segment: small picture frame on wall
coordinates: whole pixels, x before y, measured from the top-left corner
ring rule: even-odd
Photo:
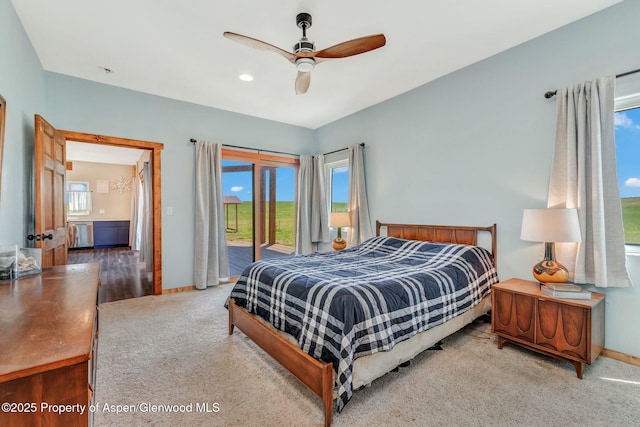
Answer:
[[[0,191],[1,189],[2,167],[4,147],[4,140],[6,117],[6,102],[4,98],[0,94]]]
[[[96,192],[99,193],[109,193],[109,181],[107,180],[96,180]]]

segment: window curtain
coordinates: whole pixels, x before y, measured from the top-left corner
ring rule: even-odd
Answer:
[[[364,164],[363,145],[358,144],[349,147],[349,166],[350,170],[348,187],[349,195],[349,209],[351,220],[351,226],[348,230],[347,242],[350,247],[363,242],[373,236],[366,192],[365,171]]]
[[[309,254],[316,250],[318,243],[329,240],[329,233],[324,172],[324,155],[318,155],[314,156],[301,154],[298,183],[298,201],[296,235],[296,254]]]
[[[618,186],[615,152],[614,107],[615,77],[603,77],[592,81],[581,83],[559,91],[557,109],[557,126],[548,202],[548,208],[577,208],[582,237],[581,243],[564,243],[556,245],[556,259],[570,271],[570,279],[577,283],[592,284],[599,287],[627,287],[632,286],[626,266],[621,204]]]
[[[139,246],[137,237],[138,223],[140,205],[139,200],[139,187],[140,185],[138,175],[132,177],[131,186],[131,221],[129,230],[129,244],[130,248],[134,251],[138,250]]]
[[[145,265],[145,271],[149,272],[153,271],[153,230],[152,207],[152,201],[153,197],[152,188],[152,171],[149,162],[145,162],[143,168],[142,199],[141,237],[140,248],[140,259]]]
[[[195,226],[194,286],[198,289],[205,289],[209,286],[215,286],[229,278],[229,266],[227,249],[222,184],[222,163],[221,144],[215,144],[208,142],[196,141]]]

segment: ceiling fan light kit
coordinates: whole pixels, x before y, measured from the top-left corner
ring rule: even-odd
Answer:
[[[302,57],[304,58],[298,58],[295,63],[296,65],[297,70],[301,72],[309,72],[313,70],[315,66],[315,61],[311,58],[306,58]]]
[[[224,36],[230,39],[257,49],[272,51],[282,56],[295,65],[298,72],[295,84],[296,94],[305,94],[310,84],[310,73],[319,62],[329,59],[343,58],[356,55],[380,48],[386,44],[386,37],[382,34],[378,34],[351,40],[317,51],[313,42],[309,42],[306,36],[306,30],[312,26],[312,16],[307,13],[299,13],[296,17],[296,24],[303,32],[301,39],[293,47],[293,54],[268,43],[254,38],[231,32],[224,32]]]

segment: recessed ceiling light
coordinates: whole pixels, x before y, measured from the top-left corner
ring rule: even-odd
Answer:
[[[237,77],[241,80],[247,82],[253,81],[254,79],[255,78],[251,75],[247,73],[242,73]]]

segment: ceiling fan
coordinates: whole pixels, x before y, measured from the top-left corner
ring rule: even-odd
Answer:
[[[302,29],[302,38],[293,46],[293,52],[286,51],[268,43],[254,38],[231,32],[224,32],[224,36],[230,39],[254,48],[275,52],[294,64],[298,72],[295,84],[296,94],[305,94],[310,84],[310,73],[317,64],[326,60],[347,57],[356,55],[380,48],[386,44],[386,39],[383,33],[359,38],[337,44],[328,48],[316,51],[314,43],[307,40],[306,31],[312,24],[312,16],[307,13],[299,13],[296,18],[296,25]]]

